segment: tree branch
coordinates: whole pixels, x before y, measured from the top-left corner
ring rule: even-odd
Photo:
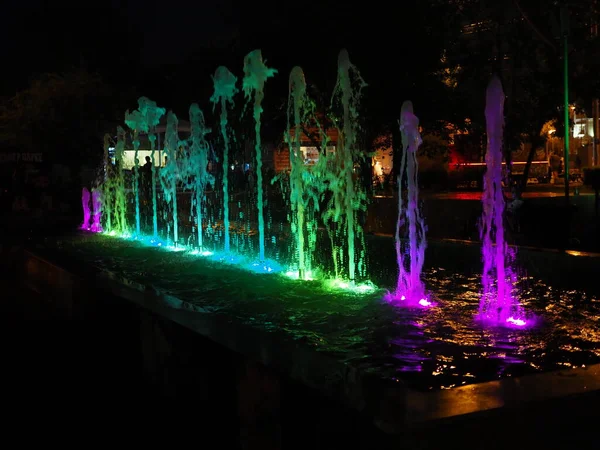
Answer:
[[[557,47],[539,31],[539,30],[531,21],[520,5],[519,0],[514,0],[514,2],[517,8],[526,22],[529,24],[533,31],[537,34],[539,38],[547,44],[556,51],[558,51]]]

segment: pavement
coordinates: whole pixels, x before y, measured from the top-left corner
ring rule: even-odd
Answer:
[[[46,446],[55,444],[64,447],[105,443],[110,444],[130,442],[136,445],[186,445],[192,440],[216,442],[208,448],[226,448],[239,449],[240,445],[238,424],[229,420],[221,420],[218,413],[211,419],[211,413],[205,405],[194,405],[194,409],[161,395],[146,382],[138,356],[111,337],[112,331],[106,329],[106,324],[96,320],[70,320],[57,316],[51,305],[52,299],[22,286],[16,278],[4,278],[0,283],[0,351],[2,390],[0,396],[5,415],[2,428],[4,442],[38,442]]]
[[[524,246],[552,249],[600,252],[600,218],[595,205],[595,194],[590,188],[579,183],[573,183],[570,187],[569,203],[565,201],[564,185],[539,184],[529,185],[523,195],[523,203],[514,214],[506,216],[505,227],[508,243]],[[481,201],[483,192],[479,190],[471,190],[436,192],[429,190],[424,190],[419,193],[423,203],[423,213],[428,229],[427,234],[429,238],[479,241],[479,230],[478,225],[482,212]],[[367,231],[392,235],[395,231],[395,217],[389,213],[390,209],[397,210],[397,201],[394,193],[374,195],[367,217]]]
[[[468,200],[481,200],[483,192],[481,189],[466,189],[462,190],[458,190],[444,191],[440,192],[431,190],[421,190],[420,197],[424,199],[432,198],[441,199]],[[531,198],[564,198],[565,194],[565,189],[563,184],[540,184],[529,184],[521,196],[526,199]],[[569,195],[573,200],[580,196],[594,196],[594,191],[589,187],[579,182],[570,184]],[[389,196],[389,194],[378,194],[381,196]]]

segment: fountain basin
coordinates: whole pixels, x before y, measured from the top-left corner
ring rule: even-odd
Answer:
[[[273,274],[256,274],[180,252],[173,252],[107,236],[82,234],[39,242],[23,255],[22,263],[28,280],[39,288],[56,290],[67,310],[78,311],[86,292],[100,290],[122,298],[204,336],[229,349],[252,358],[369,415],[384,429],[401,429],[408,425],[600,389],[599,345],[597,337],[598,297],[588,291],[563,290],[532,281],[524,305],[543,319],[535,330],[484,329],[473,320],[478,301],[476,271],[467,271],[469,252],[478,253],[467,245],[450,242],[431,244],[427,260],[447,267],[427,267],[427,286],[434,289],[439,307],[423,310],[395,308],[382,301],[384,289],[365,295],[327,289],[320,282],[306,283]],[[379,257],[371,268],[380,287],[394,274],[382,249],[390,247],[388,237],[373,237],[369,245]],[[559,272],[553,263],[547,272]]]

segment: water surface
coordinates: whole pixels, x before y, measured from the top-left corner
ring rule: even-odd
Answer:
[[[45,248],[57,250],[71,258],[108,271],[192,303],[232,317],[268,332],[283,330],[289,338],[301,342],[342,361],[384,378],[401,380],[417,390],[436,390],[519,375],[600,363],[600,299],[580,291],[560,290],[523,276],[517,285],[523,307],[538,317],[537,327],[525,330],[484,328],[474,320],[479,301],[480,273],[460,274],[431,263],[425,274],[426,284],[437,306],[427,309],[410,309],[394,307],[382,300],[386,290],[394,288],[393,281],[368,294],[330,290],[318,281],[297,281],[278,274],[257,274],[202,257],[143,245],[137,242],[100,235],[90,235],[46,241]]]

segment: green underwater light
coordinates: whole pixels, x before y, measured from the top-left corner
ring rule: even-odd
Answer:
[[[320,282],[324,289],[331,291],[343,291],[355,294],[368,294],[377,291],[378,287],[369,281],[357,282],[344,279],[340,277],[328,278],[322,276],[316,271],[307,272],[301,279],[298,269],[284,269],[279,262],[267,259],[259,261],[240,254],[208,251],[182,245],[175,246],[170,242],[142,234],[138,235],[127,233],[119,233],[114,230],[101,234],[105,236],[135,242],[145,246],[154,247],[164,251],[180,253],[209,260],[220,264],[232,266],[258,274],[271,274],[284,276],[293,280],[312,281]]]

